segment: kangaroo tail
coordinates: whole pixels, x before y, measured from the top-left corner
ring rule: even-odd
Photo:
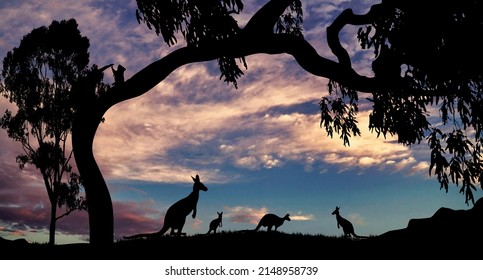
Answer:
[[[123,239],[133,239],[148,238],[159,237],[165,234],[165,233],[169,228],[168,226],[164,225],[162,229],[160,231],[152,233],[145,233],[128,236],[123,236]]]
[[[153,237],[160,236],[159,233],[155,232],[157,233],[147,233],[137,234],[129,236],[123,236],[123,239],[128,239],[126,240],[134,239],[149,238]]]
[[[354,235],[353,233],[354,237],[359,238],[364,238],[362,239],[369,238],[368,236],[361,236],[354,233]]]

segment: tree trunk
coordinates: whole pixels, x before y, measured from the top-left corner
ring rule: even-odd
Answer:
[[[88,110],[86,106],[78,111],[74,119],[72,129],[72,142],[75,160],[83,181],[83,185],[86,193],[86,199],[88,207],[90,235],[90,243],[96,245],[108,245],[113,243],[114,237],[114,227],[112,202],[107,185],[95,160],[93,152],[93,143],[96,131],[101,119],[92,107]]]
[[[57,202],[53,200],[51,200],[51,215],[50,219],[49,236],[49,243],[47,243],[51,246],[55,245],[55,240],[56,222],[56,212]]]

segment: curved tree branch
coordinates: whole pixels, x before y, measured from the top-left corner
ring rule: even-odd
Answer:
[[[120,86],[114,87],[98,101],[100,112],[102,116],[109,108],[118,103],[144,94],[161,82],[171,73],[181,66],[192,63],[214,60],[222,56],[231,57],[243,57],[258,54],[281,54],[285,53],[293,56],[297,63],[305,70],[314,75],[324,77],[345,84],[349,84],[355,89],[362,92],[371,92],[385,87],[383,82],[376,78],[359,75],[352,67],[349,54],[342,46],[338,36],[343,27],[348,24],[355,25],[362,25],[371,23],[380,10],[382,4],[372,6],[369,12],[363,15],[355,15],[351,9],[344,10],[327,29],[328,44],[332,51],[338,59],[338,63],[320,56],[310,43],[304,39],[293,35],[285,34],[275,34],[273,28],[278,19],[294,0],[271,0],[253,15],[240,34],[229,39],[208,43],[202,46],[194,47],[183,47],[152,63],[134,75]]]
[[[344,49],[340,42],[339,35],[340,31],[348,24],[355,25],[363,25],[372,23],[374,21],[374,17],[379,14],[382,4],[372,5],[369,12],[363,15],[357,15],[353,13],[352,9],[346,9],[335,19],[331,25],[327,27],[327,38],[328,44],[334,55],[338,58],[339,62],[346,67],[351,67],[351,60],[349,55],[345,48]]]
[[[304,39],[296,36],[285,34],[272,34],[261,37],[252,38],[250,33],[244,33],[230,40],[220,41],[199,47],[184,47],[176,50],[161,59],[150,64],[127,80],[122,85],[113,87],[109,92],[99,98],[99,109],[104,113],[115,104],[142,95],[164,80],[167,76],[180,67],[192,63],[214,60],[221,56],[234,57],[240,57],[258,54],[281,54],[285,53],[293,56],[296,61],[303,69],[312,74],[349,84],[363,92],[370,92],[381,86],[376,78],[361,76],[353,69],[345,65],[320,56],[310,43]]]

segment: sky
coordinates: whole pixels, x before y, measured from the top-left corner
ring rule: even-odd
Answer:
[[[379,138],[367,129],[371,104],[364,102],[366,94],[361,94],[358,118],[362,136],[351,139],[350,146],[345,146],[337,136],[331,139],[320,125],[319,99],[327,95],[327,79],[310,75],[301,69],[290,55],[260,55],[247,56],[247,68],[235,87],[220,80],[216,61],[186,65],[178,69],[146,94],[116,105],[109,110],[95,137],[94,154],[105,178],[113,201],[115,239],[119,240],[123,235],[157,231],[162,227],[164,215],[169,206],[192,192],[193,178],[197,173],[209,191],[200,193],[196,219],[188,217],[183,231],[190,235],[207,233],[211,219],[217,218],[217,212],[223,212],[223,231],[254,229],[263,214],[273,213],[282,217],[289,212],[291,219],[278,228],[281,232],[342,236],[332,212],[339,205],[341,215],[351,221],[358,235],[378,235],[388,231],[406,227],[409,219],[429,217],[441,207],[469,209],[458,187],[451,185],[448,193],[441,189],[435,177],[428,174],[429,151],[425,142],[409,147],[398,144],[395,137]],[[90,39],[90,63],[98,65],[121,64],[126,68],[125,79],[129,78],[139,70],[183,45],[169,47],[147,26],[138,23],[135,16],[136,4],[134,0],[81,1],[67,0],[5,0],[0,2],[0,58],[19,45],[22,37],[40,26],[48,26],[55,20],[75,18],[82,35]],[[0,137],[0,236],[7,239],[24,238],[31,242],[48,243],[50,204],[39,172],[29,165],[21,171],[14,159],[23,149],[1,129]],[[351,8],[357,13],[365,13],[377,0],[302,0],[304,16],[303,34],[323,57],[335,59],[326,45],[326,28],[343,9]],[[56,244],[87,242],[89,235],[87,212],[76,212],[59,220],[57,224]],[[352,56],[355,69],[362,74],[371,75],[370,65],[374,52],[359,49],[355,35],[358,28],[344,28],[341,36],[344,46]],[[241,27],[266,0],[244,1],[245,7],[236,19]],[[16,107],[0,96],[0,113]],[[104,81],[113,83],[112,74],[107,70]],[[482,190],[475,192],[476,199],[481,198]]]

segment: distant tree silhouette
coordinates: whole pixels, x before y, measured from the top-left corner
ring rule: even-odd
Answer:
[[[111,198],[106,184],[93,155],[92,146],[96,131],[105,113],[115,104],[142,95],[164,80],[174,70],[186,64],[217,59],[223,81],[237,86],[237,79],[244,75],[237,63],[247,66],[244,57],[262,53],[291,55],[299,65],[309,73],[329,79],[328,88],[331,95],[320,100],[321,118],[320,125],[325,128],[329,136],[339,134],[345,146],[350,144],[350,137],[360,135],[357,120],[359,92],[373,94],[368,100],[373,104],[369,128],[380,136],[397,135],[400,143],[409,146],[427,140],[431,150],[429,172],[436,174],[442,188],[447,189],[451,179],[466,196],[466,202],[473,201],[473,191],[483,178],[481,148],[482,72],[480,66],[483,59],[477,39],[482,30],[482,3],[470,0],[452,1],[426,1],[424,6],[414,0],[383,1],[375,5],[365,15],[356,15],[349,9],[342,12],[327,29],[327,42],[337,60],[321,57],[316,50],[303,36],[301,0],[270,0],[256,12],[242,29],[231,16],[244,10],[242,0],[204,1],[185,0],[171,1],[139,0],[135,17],[163,38],[168,47],[178,43],[176,35],[181,34],[187,43],[136,73],[120,85],[108,89],[102,94],[88,94],[97,97],[80,105],[73,123],[72,138],[77,163],[89,200],[90,241],[94,244],[108,244],[113,242],[113,218]],[[339,40],[339,33],[347,25],[360,26],[357,37],[363,48],[370,48],[376,53],[372,66],[373,76],[360,75],[352,66],[351,58]],[[450,127],[442,129],[428,122],[429,106],[438,106],[440,115],[432,116]]]
[[[49,27],[42,27],[34,29],[22,39],[19,46],[8,52],[3,61],[2,77],[5,79],[0,88],[1,94],[11,102],[17,105],[18,109],[15,114],[8,109],[0,120],[1,127],[7,131],[9,137],[16,141],[21,143],[24,153],[18,155],[16,159],[21,169],[27,164],[32,164],[41,172],[51,205],[49,244],[55,244],[56,221],[74,211],[86,209],[86,202],[80,194],[82,188],[81,179],[73,170],[69,163],[72,156],[72,151],[68,151],[66,143],[70,134],[74,110],[72,106],[73,97],[70,90],[73,84],[85,71],[89,58],[88,51],[89,43],[87,38],[80,36],[75,19],[66,21],[53,21]],[[57,216],[58,208],[64,212]]]

